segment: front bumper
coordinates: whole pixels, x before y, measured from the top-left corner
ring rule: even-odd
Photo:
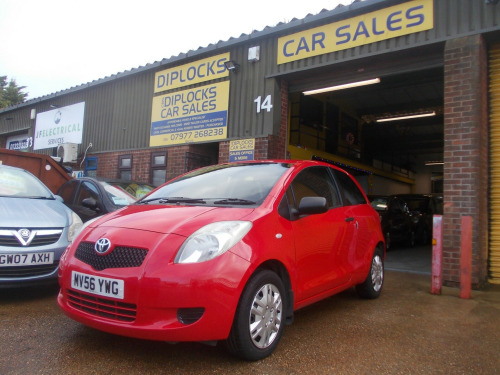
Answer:
[[[210,341],[226,339],[229,334],[240,295],[249,273],[250,263],[229,251],[219,257],[207,262],[192,264],[175,264],[164,257],[156,257],[153,253],[150,259],[146,258],[145,264],[140,267],[108,269],[98,272],[88,265],[73,258],[70,263],[61,268],[60,277],[61,290],[58,296],[58,304],[69,317],[91,327],[114,334],[144,339],[167,341]],[[76,290],[71,287],[71,276],[73,270],[84,274],[124,281],[124,298],[120,299],[100,296]],[[185,238],[172,236],[168,243],[177,249]]]

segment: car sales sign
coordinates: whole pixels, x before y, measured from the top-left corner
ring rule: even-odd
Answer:
[[[36,119],[34,139],[33,149],[36,150],[56,147],[60,144],[65,143],[70,143],[81,144],[82,142],[85,102],[81,102],[76,104],[71,105],[44,112],[37,114]]]
[[[418,32],[433,29],[433,0],[414,0],[352,18],[321,26],[279,38],[278,43],[277,63],[282,64],[314,56],[330,53]]]
[[[152,107],[152,120],[150,138],[150,146],[160,146],[226,139],[227,135],[227,117],[229,94],[229,81],[224,81],[181,91],[172,92],[164,95],[154,97]]]

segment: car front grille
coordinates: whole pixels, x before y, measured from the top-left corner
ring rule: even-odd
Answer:
[[[137,311],[137,306],[134,304],[125,303],[105,298],[98,297],[68,289],[67,291],[68,301],[71,306],[81,311],[97,316],[123,322],[132,322],[135,320]]]
[[[96,270],[100,271],[109,268],[120,268],[137,267],[141,266],[147,254],[147,250],[146,249],[116,246],[110,253],[103,255],[97,254],[94,249],[94,243],[86,242],[81,242],[75,253],[75,257],[81,261],[91,266]]]
[[[58,261],[47,265],[25,266],[0,267],[0,278],[16,278],[37,277],[51,274],[57,269],[59,262]]]
[[[19,229],[0,229],[0,246],[13,247],[33,247],[49,245],[56,243],[59,239],[63,231],[61,228],[51,229],[29,229],[26,237],[21,236],[21,232],[27,229],[21,228]]]

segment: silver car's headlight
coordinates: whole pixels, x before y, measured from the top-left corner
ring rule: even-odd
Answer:
[[[71,242],[74,240],[79,233],[83,225],[82,221],[78,215],[74,212],[72,212],[71,215],[71,221],[68,230],[68,241]]]
[[[252,227],[252,223],[247,221],[223,221],[209,224],[201,228],[188,237],[181,247],[175,258],[175,263],[197,263],[207,261],[216,257],[224,253],[242,239]]]

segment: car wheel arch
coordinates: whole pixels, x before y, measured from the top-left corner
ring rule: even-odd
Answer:
[[[289,271],[283,263],[278,260],[274,259],[270,259],[265,261],[256,267],[249,275],[244,281],[244,285],[242,289],[243,290],[251,278],[256,274],[264,270],[269,270],[277,274],[283,283],[286,291],[286,302],[287,300],[286,309],[285,324],[289,325],[293,322],[294,302],[294,294],[292,284],[291,276]]]

